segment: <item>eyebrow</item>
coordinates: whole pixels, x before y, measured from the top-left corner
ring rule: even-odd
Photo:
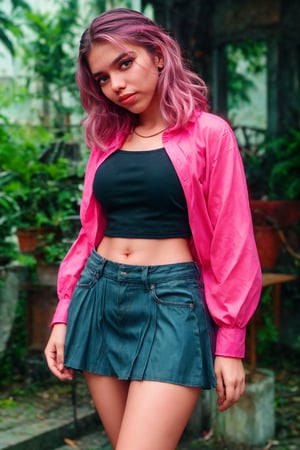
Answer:
[[[135,52],[129,51],[125,52],[124,52],[119,55],[110,63],[109,67],[113,67],[115,65],[121,60],[125,57],[134,53]],[[92,73],[92,75],[95,79],[96,78],[100,75],[103,74],[103,71],[99,71],[99,72]]]

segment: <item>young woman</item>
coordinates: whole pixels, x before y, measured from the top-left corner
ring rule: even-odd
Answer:
[[[245,377],[242,363],[246,325],[257,306],[261,287],[261,273],[254,239],[243,167],[233,132],[224,120],[207,112],[206,86],[202,80],[185,66],[177,43],[162,29],[140,13],[126,9],[114,9],[96,17],[81,38],[77,75],[82,103],[87,113],[84,124],[87,144],[92,149],[86,171],[81,210],[82,230],[61,265],[58,280],[59,303],[52,322],[53,328],[45,353],[50,370],[61,380],[71,380],[74,368],[83,372],[97,410],[114,450],[175,450],[202,388],[217,388],[219,410],[224,411],[237,401],[244,391]]]

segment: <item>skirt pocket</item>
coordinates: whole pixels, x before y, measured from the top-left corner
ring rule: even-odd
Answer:
[[[195,299],[193,293],[193,289],[189,289],[189,286],[196,283],[192,280],[185,280],[181,281],[173,280],[167,282],[152,284],[150,288],[154,301],[162,305],[168,306],[183,307],[187,308],[194,309],[195,305]]]

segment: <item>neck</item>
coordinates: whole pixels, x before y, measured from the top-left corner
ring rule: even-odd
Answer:
[[[136,129],[133,130],[133,133],[139,137],[144,139],[149,138],[160,135],[160,134],[164,132],[168,127],[165,127],[155,132],[151,133],[150,134],[150,130],[147,134],[145,131],[145,134],[140,132],[136,131]]]

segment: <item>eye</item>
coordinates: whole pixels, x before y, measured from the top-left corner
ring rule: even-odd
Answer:
[[[98,77],[97,77],[96,81],[98,85],[102,86],[108,81],[109,77],[106,75],[102,75]]]
[[[126,69],[129,68],[132,64],[134,60],[133,58],[128,58],[124,60],[123,60],[120,65],[121,70],[122,69]]]

